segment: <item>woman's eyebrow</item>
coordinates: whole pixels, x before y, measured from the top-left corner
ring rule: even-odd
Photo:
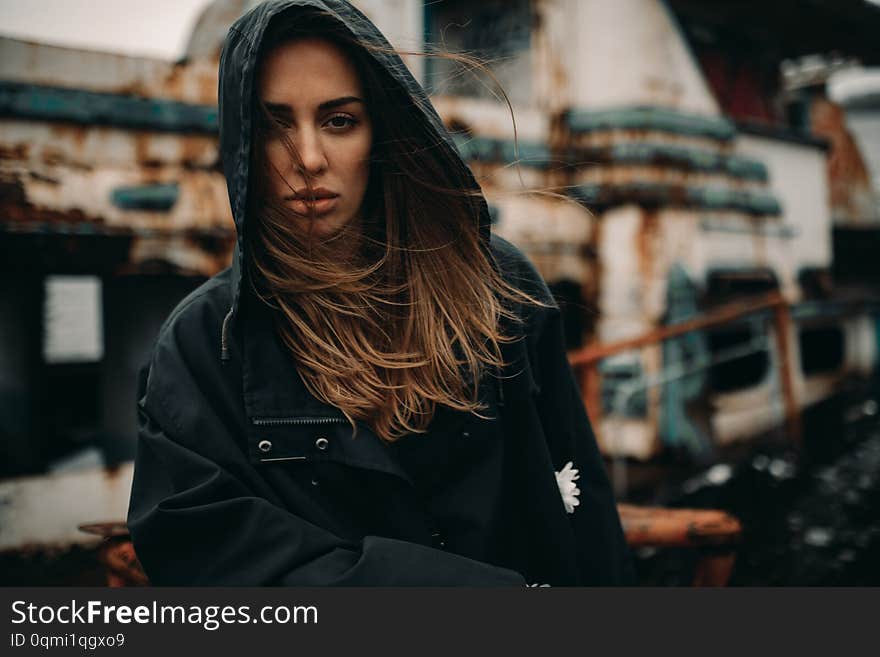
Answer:
[[[323,102],[318,107],[319,110],[331,109],[354,102],[364,103],[363,99],[355,96],[345,96],[339,98]]]
[[[355,96],[346,96],[326,101],[317,106],[319,111],[331,109],[351,103],[357,102],[364,103],[363,99]],[[290,105],[282,103],[265,102],[266,109],[275,114],[287,116],[292,115],[293,111]]]
[[[272,114],[279,116],[292,116],[293,112],[290,106],[285,104],[277,103],[265,102],[266,109]]]

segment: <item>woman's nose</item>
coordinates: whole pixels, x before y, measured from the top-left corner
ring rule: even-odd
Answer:
[[[324,171],[327,167],[327,159],[319,133],[315,130],[301,130],[299,137],[298,149],[302,165],[303,173],[315,175]]]

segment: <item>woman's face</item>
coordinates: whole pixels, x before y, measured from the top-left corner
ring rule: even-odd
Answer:
[[[305,229],[313,222],[312,231],[317,236],[331,235],[358,217],[368,182],[372,139],[372,128],[364,101],[363,89],[353,64],[340,48],[321,38],[304,38],[279,45],[268,53],[262,65],[259,82],[260,97],[300,155],[303,167],[298,166],[285,145],[280,132],[270,129],[265,144],[265,152],[269,165],[269,191],[299,215]],[[310,196],[306,183],[307,177],[315,195]]]

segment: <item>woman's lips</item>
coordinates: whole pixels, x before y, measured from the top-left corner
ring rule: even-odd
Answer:
[[[330,212],[337,206],[339,196],[331,196],[329,197],[318,197],[313,200],[306,199],[299,197],[290,197],[288,200],[291,206],[297,213],[306,215],[309,214],[322,215]]]

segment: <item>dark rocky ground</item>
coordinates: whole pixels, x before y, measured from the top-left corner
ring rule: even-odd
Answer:
[[[808,410],[803,417],[804,432],[802,446],[796,450],[788,438],[777,433],[736,448],[709,467],[695,469],[674,461],[667,463],[665,482],[640,495],[639,501],[669,506],[724,509],[740,518],[745,531],[730,582],[731,586],[844,586],[880,584],[880,405],[877,387],[854,389]],[[640,550],[635,556],[640,582],[646,585],[689,585],[697,555],[693,550]]]

